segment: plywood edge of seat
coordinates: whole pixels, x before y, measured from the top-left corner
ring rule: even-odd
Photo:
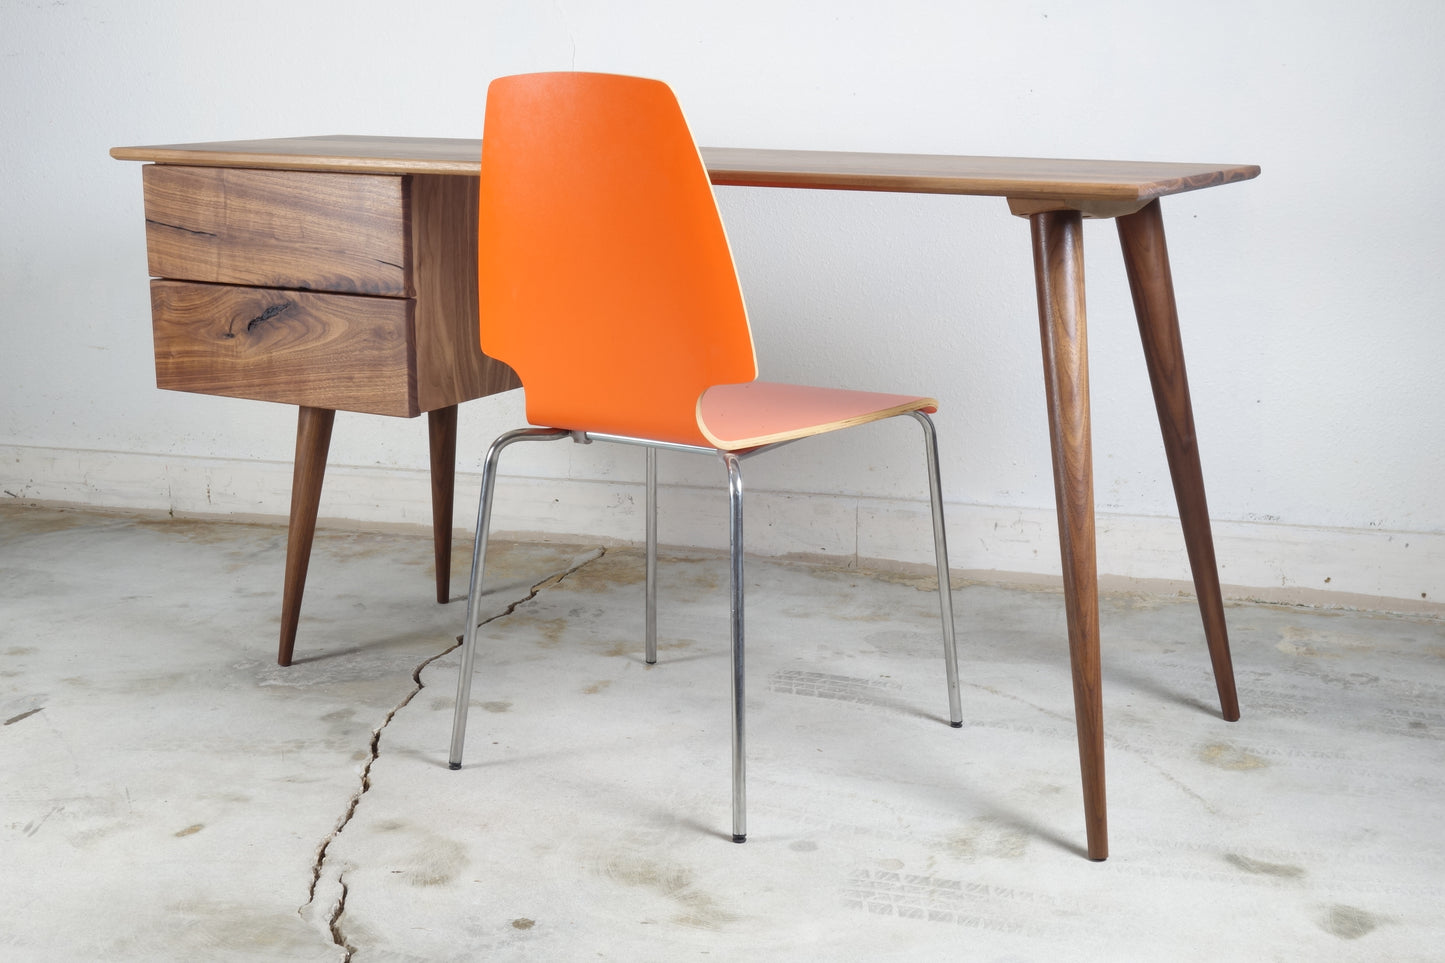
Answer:
[[[755,381],[740,384],[720,385],[709,388],[697,399],[698,428],[713,446],[724,451],[739,451],[835,431],[914,412],[936,412],[939,402],[931,397]]]

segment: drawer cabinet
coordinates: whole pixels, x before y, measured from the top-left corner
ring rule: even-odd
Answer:
[[[480,142],[330,137],[277,141],[113,149],[116,158],[151,162],[142,169],[156,380],[161,388],[297,405],[296,449],[277,659],[282,666],[291,664],[336,410],[409,417],[427,413],[432,493],[436,601],[449,602],[458,404],[520,386],[512,369],[483,355],[478,344],[476,236]],[[373,153],[389,145],[447,158],[461,151],[470,161],[421,165],[405,158],[377,161]],[[323,147],[332,154],[319,160],[310,151]]]
[[[475,178],[463,176],[358,174],[150,165],[143,172],[157,383],[159,387],[315,407],[410,417],[519,385],[511,369],[480,353],[477,334],[475,238],[477,187]]]

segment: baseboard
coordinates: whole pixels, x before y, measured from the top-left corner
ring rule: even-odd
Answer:
[[[1220,578],[1231,596],[1294,604],[1326,605],[1445,616],[1445,534],[1294,526],[1277,523],[1217,520],[1213,524]],[[176,514],[286,518],[290,507],[291,465],[283,462],[167,456],[135,453],[11,446],[0,449],[0,497],[98,508],[170,512]],[[846,565],[931,566],[933,541],[926,501],[752,490],[747,495],[746,536],[749,551],[758,555],[820,559]],[[640,483],[503,475],[494,501],[494,530],[500,535],[526,532],[556,539],[635,543],[643,536],[643,492]],[[1005,581],[1055,581],[1059,573],[1057,530],[1053,511],[950,502],[946,507],[951,568],[957,572],[988,573]],[[1102,584],[1145,591],[1186,591],[1190,577],[1177,518],[1100,513],[1097,517],[1098,565]],[[431,525],[430,480],[425,471],[337,465],[329,467],[321,502],[321,518],[351,525]],[[727,500],[723,487],[664,486],[659,495],[659,539],[665,544],[721,550],[727,545]],[[456,527],[472,525],[480,479],[473,474],[458,474]]]

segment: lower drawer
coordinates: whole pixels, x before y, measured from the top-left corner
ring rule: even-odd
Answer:
[[[414,302],[410,300],[153,279],[151,291],[157,386],[161,388],[343,410],[410,417],[420,413],[416,398]]]

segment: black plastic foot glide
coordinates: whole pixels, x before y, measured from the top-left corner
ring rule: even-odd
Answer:
[[[738,835],[740,834],[734,834],[732,837],[732,842],[740,844],[746,842],[746,834]]]
[[[455,763],[449,762],[448,767],[451,771],[460,770],[461,766],[459,762]]]

